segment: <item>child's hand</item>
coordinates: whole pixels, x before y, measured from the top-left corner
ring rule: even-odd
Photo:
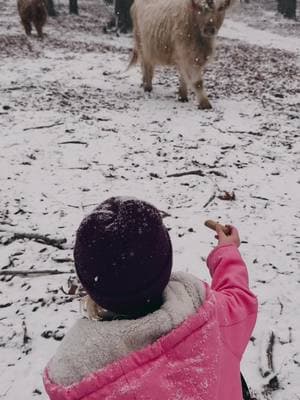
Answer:
[[[230,227],[230,233],[227,235],[224,233],[220,224],[217,224],[216,227],[217,236],[216,237],[218,240],[218,245],[231,244],[235,244],[238,248],[240,245],[240,240],[238,231],[235,227],[231,226]]]

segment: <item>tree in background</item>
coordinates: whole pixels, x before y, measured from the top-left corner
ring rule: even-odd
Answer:
[[[106,34],[109,31],[119,31],[122,33],[126,33],[132,30],[132,21],[130,13],[130,9],[132,4],[134,0],[103,0],[108,4],[114,4],[114,14],[103,29]]]
[[[69,0],[69,10],[70,14],[74,14],[78,15],[79,14],[78,9],[78,1],[76,0]]]
[[[294,19],[296,18],[296,0],[277,0],[277,6],[278,12],[280,12],[283,16],[287,18]]]
[[[55,17],[57,14],[55,9],[54,2],[53,0],[47,0],[47,7],[48,15],[52,17]]]
[[[133,4],[133,0],[115,0],[115,13],[117,21],[116,25],[120,32],[125,33],[132,30],[132,22],[130,12],[131,5]]]

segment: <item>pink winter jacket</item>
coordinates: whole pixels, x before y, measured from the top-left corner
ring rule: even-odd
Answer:
[[[212,277],[211,288],[205,283],[205,299],[199,308],[174,329],[160,337],[151,344],[139,350],[133,352],[89,374],[79,381],[67,386],[52,381],[48,365],[44,374],[44,385],[51,400],[242,400],[242,394],[240,376],[240,360],[250,338],[257,317],[257,299],[249,290],[247,269],[236,246],[232,245],[217,246],[210,254],[206,261]]]

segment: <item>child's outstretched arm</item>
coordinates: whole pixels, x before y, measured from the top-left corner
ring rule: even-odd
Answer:
[[[236,356],[241,357],[249,340],[256,321],[257,311],[257,300],[255,296],[249,289],[248,274],[246,266],[238,250],[240,243],[239,235],[237,229],[231,226],[230,234],[226,235],[219,224],[216,228],[219,244],[208,256],[207,263],[212,279],[211,287],[215,292],[218,317],[224,340]]]

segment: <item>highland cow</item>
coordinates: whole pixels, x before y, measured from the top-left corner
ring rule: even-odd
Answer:
[[[175,65],[180,73],[179,100],[183,102],[188,101],[187,83],[196,93],[199,109],[208,109],[212,108],[204,89],[202,76],[204,67],[211,57],[213,53],[216,36],[223,22],[226,10],[230,6],[231,0],[135,0],[131,10],[134,35],[134,48],[130,66],[140,61],[142,69],[144,91],[150,92],[152,88],[152,81],[155,65]]]
[[[47,18],[47,9],[46,0],[18,0],[17,4],[20,17],[26,33],[27,35],[31,35],[32,27],[32,23],[36,30],[39,37],[42,38],[43,34],[42,30]]]

